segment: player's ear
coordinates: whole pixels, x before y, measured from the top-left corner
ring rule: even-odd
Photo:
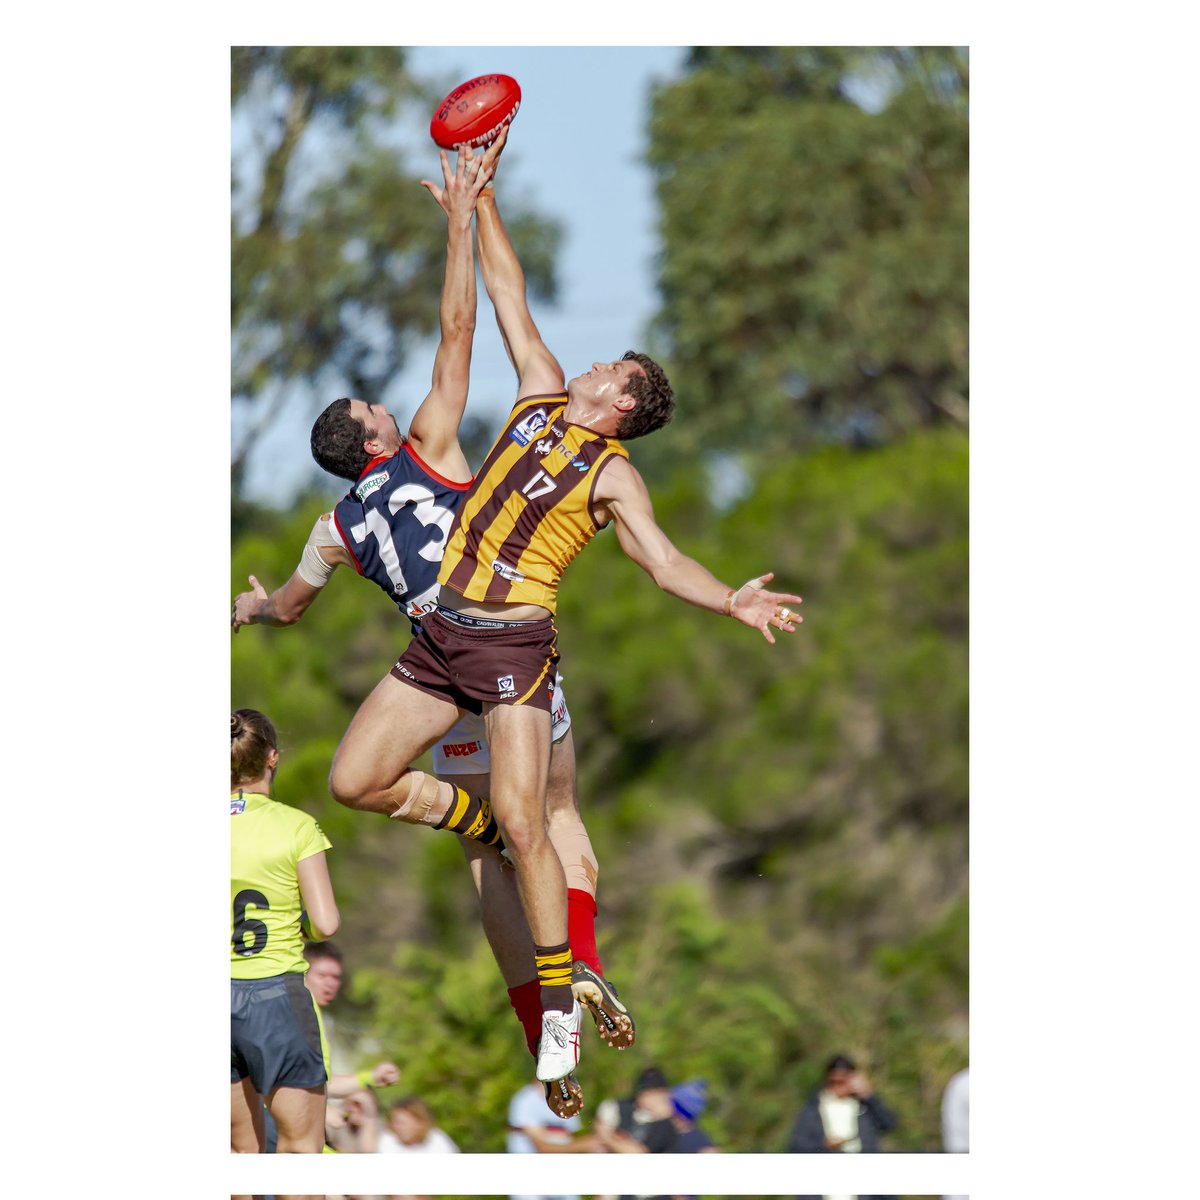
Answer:
[[[621,393],[614,401],[614,407],[619,411],[623,413],[628,413],[636,406],[637,402],[636,398],[626,393]]]

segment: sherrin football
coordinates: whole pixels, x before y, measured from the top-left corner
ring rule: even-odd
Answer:
[[[516,80],[504,74],[488,74],[471,79],[455,88],[438,106],[431,121],[430,135],[438,146],[449,150],[463,143],[474,148],[492,141],[515,116],[520,106],[521,90]]]

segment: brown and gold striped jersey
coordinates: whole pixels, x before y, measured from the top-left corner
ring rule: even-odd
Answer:
[[[439,582],[475,602],[537,604],[554,612],[560,577],[568,564],[598,530],[593,511],[593,494],[600,471],[615,457],[629,458],[621,442],[565,421],[566,394],[529,397],[519,401],[458,510],[458,516],[442,560]]]

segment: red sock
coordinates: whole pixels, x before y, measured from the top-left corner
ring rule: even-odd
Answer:
[[[581,889],[570,888],[568,892],[568,914],[569,936],[572,958],[584,962],[599,974],[603,974],[596,943],[594,926],[597,913],[596,901],[589,893]]]
[[[536,1058],[538,1041],[540,1036],[542,1024],[542,1008],[540,994],[540,981],[536,977],[520,985],[507,989],[511,1005],[523,1028],[529,1052]]]

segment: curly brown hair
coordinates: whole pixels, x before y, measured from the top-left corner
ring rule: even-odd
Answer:
[[[672,419],[675,405],[674,394],[663,368],[646,354],[629,350],[622,357],[622,361],[634,361],[641,367],[643,373],[632,373],[626,386],[625,393],[635,398],[637,405],[621,418],[616,433],[618,439],[626,441],[643,436],[662,427]]]
[[[350,397],[336,399],[318,416],[312,428],[310,439],[311,452],[315,460],[323,469],[352,483],[356,483],[370,459],[363,446],[369,435],[364,423],[350,416]]]

